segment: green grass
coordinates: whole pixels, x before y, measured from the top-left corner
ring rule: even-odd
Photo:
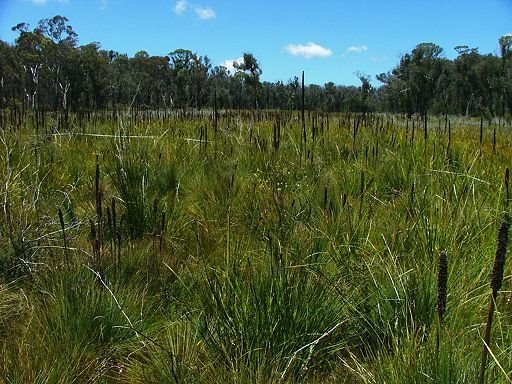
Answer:
[[[208,113],[134,122],[127,115],[116,121],[100,121],[72,128],[69,135],[36,136],[32,128],[2,130],[1,161],[2,206],[0,221],[0,382],[11,383],[344,383],[475,383],[478,377],[497,230],[507,206],[504,175],[512,157],[512,135],[507,128],[497,132],[497,148],[493,151],[492,132],[485,132],[481,147],[477,124],[454,118],[450,144],[446,132],[431,129],[426,143],[418,130],[413,141],[402,117],[381,116],[353,134],[353,116],[337,114],[315,116],[318,131],[312,141],[310,119],[306,123],[308,134],[306,146],[301,142],[301,123],[296,114],[262,112],[258,115],[229,112],[221,114],[216,135]],[[488,383],[510,383],[512,378],[510,346],[512,342],[511,265],[507,259],[504,284],[497,300],[487,374]],[[437,322],[437,259],[442,250],[448,255],[447,309],[442,325]],[[98,216],[95,171],[98,163],[102,211]],[[280,143],[275,145],[275,119],[281,119]],[[58,210],[62,209],[66,238],[64,243]]]

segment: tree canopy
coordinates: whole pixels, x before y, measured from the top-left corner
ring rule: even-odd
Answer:
[[[251,52],[245,52],[241,61],[232,63],[236,71],[233,75],[223,66],[213,66],[208,56],[180,48],[161,56],[152,56],[142,50],[131,57],[119,52],[102,50],[100,43],[79,44],[78,36],[65,16],[56,15],[52,18],[41,20],[35,28],[23,22],[11,28],[19,34],[13,45],[0,40],[0,108],[73,111],[97,109],[111,109],[131,107],[152,109],[169,108],[201,108],[212,107],[215,101],[220,108],[246,108],[299,109],[300,89],[296,75],[285,82],[261,82],[262,69],[258,60]],[[361,82],[360,87],[339,85],[329,81],[323,85],[308,85],[305,90],[305,107],[311,110],[369,112],[373,110],[425,115],[429,113],[474,115],[488,117],[510,114],[512,110],[512,36],[507,35],[499,38],[500,56],[480,53],[477,48],[461,45],[454,48],[458,55],[454,60],[445,59],[443,48],[431,42],[421,43],[400,58],[399,63],[389,71],[374,76],[380,86],[374,86],[371,75],[355,73]]]

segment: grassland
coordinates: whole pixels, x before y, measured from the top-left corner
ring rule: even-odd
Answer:
[[[36,127],[29,119],[18,126],[3,115],[0,148],[2,203],[0,241],[0,383],[476,383],[479,372],[498,229],[508,210],[509,194],[505,174],[512,158],[511,128],[485,123],[480,137],[479,123],[468,119],[430,119],[426,134],[419,121],[399,116],[307,113],[303,127],[299,113],[271,112],[224,112],[216,116],[207,111],[201,114],[158,114],[154,113],[72,116],[66,128],[51,116]],[[497,298],[486,377],[488,383],[509,383],[512,379],[512,321],[511,262],[506,263],[502,288]],[[442,322],[436,313],[438,261],[442,251],[446,252],[448,265],[447,304]]]

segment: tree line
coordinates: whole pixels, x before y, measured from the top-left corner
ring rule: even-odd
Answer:
[[[302,88],[297,76],[286,81],[268,82],[260,80],[262,72],[258,60],[249,52],[243,53],[243,60],[234,63],[234,74],[223,66],[213,66],[209,57],[184,49],[177,49],[162,56],[151,56],[145,51],[139,51],[132,57],[116,51],[102,49],[99,43],[78,45],[78,36],[66,17],[58,15],[50,19],[42,19],[33,30],[27,23],[21,23],[11,28],[19,34],[13,45],[0,39],[0,108],[26,112],[32,110],[70,112],[128,108],[149,109],[216,108],[229,109],[249,109],[254,108],[299,110],[302,102]],[[308,84],[304,90],[305,109],[332,112],[365,112],[380,111],[427,115],[426,113],[472,115],[488,118],[510,115],[512,108],[512,36],[506,35],[499,39],[500,55],[482,54],[477,49],[466,46],[455,46],[458,56],[453,60],[445,59],[443,48],[433,43],[419,43],[411,52],[402,56],[399,63],[391,71],[375,76],[382,86],[373,87],[370,75],[356,73],[361,82],[360,86],[345,86],[329,82],[323,85]]]

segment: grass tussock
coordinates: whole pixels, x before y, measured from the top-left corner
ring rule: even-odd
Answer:
[[[509,218],[509,161],[512,155],[511,133],[497,126],[495,142],[482,141],[472,121],[453,119],[449,132],[432,128],[426,142],[406,117],[339,114],[304,114],[261,111],[255,114],[229,112],[216,114],[214,131],[209,113],[167,115],[142,122],[120,114],[116,121],[82,121],[64,136],[35,135],[34,127],[2,131],[0,155],[1,206],[0,226],[0,382],[13,383],[427,383],[475,383],[481,377],[482,341],[486,339],[485,378],[490,383],[508,383],[512,378],[511,264],[505,260],[505,230],[501,228],[497,252],[496,233],[503,217]],[[492,339],[485,337],[490,275],[492,282]],[[501,257],[493,269],[492,255]]]

